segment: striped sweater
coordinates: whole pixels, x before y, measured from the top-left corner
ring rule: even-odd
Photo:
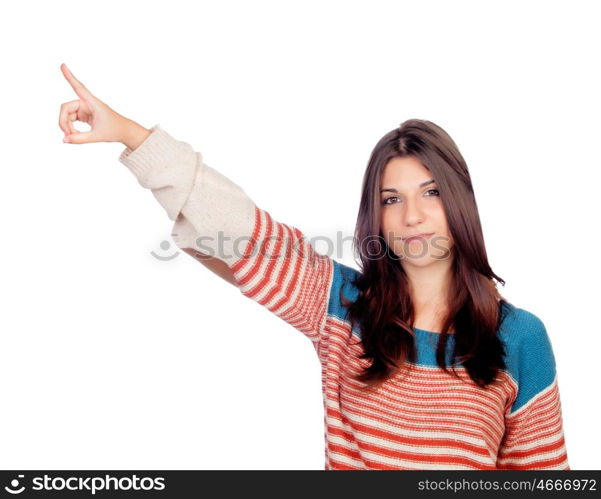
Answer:
[[[127,147],[118,158],[136,177],[140,185],[150,190],[174,222],[172,237],[179,248],[192,248],[217,257],[230,267],[240,293],[265,307],[307,337],[312,343],[320,361],[324,408],[325,440],[325,469],[398,469],[413,470],[436,469],[569,469],[565,444],[554,354],[543,322],[534,314],[510,304],[498,334],[505,346],[507,366],[487,389],[478,388],[461,366],[457,369],[460,379],[438,367],[435,358],[437,333],[415,328],[416,363],[406,363],[398,373],[372,392],[363,392],[352,378],[370,363],[362,358],[361,334],[346,319],[341,297],[352,300],[358,295],[353,282],[359,271],[315,251],[299,229],[274,220],[267,211],[258,207],[240,187],[204,163],[202,155],[185,142],[176,140],[156,124],[150,134],[134,151]],[[447,354],[449,363],[454,337],[450,334]]]

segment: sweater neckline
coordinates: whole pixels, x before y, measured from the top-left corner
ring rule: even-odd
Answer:
[[[439,332],[431,331],[419,328],[415,328],[415,326],[413,329],[418,332],[423,333],[425,333],[431,335],[440,335],[443,333]],[[447,334],[451,335],[453,335],[456,333],[452,332]]]

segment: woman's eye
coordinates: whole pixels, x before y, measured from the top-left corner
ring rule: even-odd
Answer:
[[[381,202],[384,205],[389,204],[393,204],[389,201],[393,200],[397,200],[400,198],[396,197],[390,197]],[[430,193],[433,192],[435,196],[440,196],[440,194],[438,190],[436,189],[431,189],[427,191],[426,192],[426,193]]]

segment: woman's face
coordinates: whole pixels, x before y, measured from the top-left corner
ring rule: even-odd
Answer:
[[[415,157],[395,158],[389,161],[381,175],[380,202],[380,220],[382,235],[391,249],[401,260],[401,264],[423,267],[439,262],[450,257],[453,242],[448,230],[446,216],[438,188],[431,173]],[[410,236],[421,233],[430,234],[430,237],[407,240]]]

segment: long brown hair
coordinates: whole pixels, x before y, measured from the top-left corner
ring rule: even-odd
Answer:
[[[359,258],[360,273],[354,283],[358,290],[358,299],[351,303],[341,295],[342,302],[346,307],[352,330],[355,324],[359,324],[364,351],[361,358],[374,361],[354,379],[366,384],[366,388],[374,388],[400,369],[405,361],[414,363],[416,358],[413,327],[414,309],[408,290],[408,278],[397,258],[385,242],[387,249],[383,258],[371,258],[368,246],[373,239],[383,240],[380,223],[380,177],[388,163],[392,158],[412,156],[430,171],[437,185],[446,215],[449,230],[454,242],[452,267],[453,277],[448,302],[448,313],[444,319],[437,346],[436,357],[438,365],[448,372],[445,355],[449,331],[454,330],[455,341],[452,360],[453,373],[457,376],[455,365],[462,363],[472,380],[482,388],[493,382],[499,370],[505,369],[503,344],[496,334],[503,317],[503,307],[507,302],[500,294],[493,279],[505,286],[505,281],[493,272],[488,262],[478,210],[467,165],[454,141],[442,128],[427,120],[409,119],[380,139],[371,154],[363,179],[361,200],[354,237],[355,251]]]

